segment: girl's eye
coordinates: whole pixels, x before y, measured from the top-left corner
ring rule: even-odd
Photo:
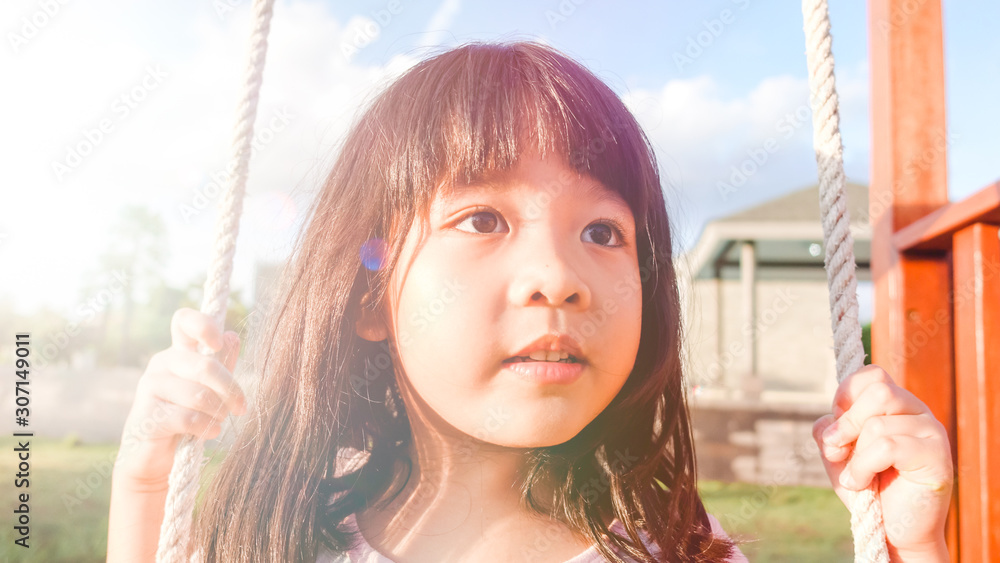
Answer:
[[[492,234],[498,225],[502,223],[497,214],[488,210],[481,210],[467,216],[460,221],[458,225],[468,223],[473,227],[473,232],[481,234]]]
[[[591,233],[593,242],[603,246],[612,247],[624,246],[624,238],[622,229],[613,221],[609,219],[604,219],[603,222],[595,223],[590,225],[584,230],[584,234]],[[608,244],[612,240],[617,242]]]
[[[608,247],[617,247],[624,246],[624,240],[623,230],[614,219],[602,219],[601,222],[593,223],[584,230],[584,235],[591,234],[591,240],[597,244]],[[498,214],[491,210],[484,209],[472,213],[464,217],[456,226],[470,224],[472,231],[462,228],[458,230],[480,234],[493,234],[497,232],[504,232],[495,230],[504,224]]]

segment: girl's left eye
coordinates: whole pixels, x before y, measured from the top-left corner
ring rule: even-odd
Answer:
[[[617,222],[610,219],[603,219],[602,222],[594,223],[588,226],[584,231],[585,234],[589,232],[594,234],[591,236],[597,240],[593,241],[602,246],[613,247],[619,247],[624,245],[624,240],[623,229],[617,225]],[[607,243],[611,240],[617,241],[612,244]]]

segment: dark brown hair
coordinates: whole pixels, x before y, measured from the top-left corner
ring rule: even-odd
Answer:
[[[533,149],[564,158],[574,170],[587,174],[624,197],[635,217],[643,303],[640,345],[634,367],[621,391],[601,414],[572,439],[562,444],[528,451],[522,502],[593,539],[606,559],[655,561],[638,536],[640,529],[663,550],[660,561],[716,561],[726,559],[733,544],[714,537],[696,486],[695,456],[683,384],[680,306],[672,255],[670,227],[653,150],[637,122],[613,91],[584,67],[550,47],[531,42],[463,45],[415,65],[379,95],[351,129],[296,245],[297,250],[284,273],[281,293],[254,363],[262,378],[256,403],[211,486],[198,516],[196,544],[208,561],[265,561],[314,562],[321,546],[338,553],[347,550],[357,538],[337,526],[347,517],[386,497],[399,475],[408,476],[410,427],[395,379],[394,354],[355,335],[354,324],[359,302],[367,291],[381,301],[410,224],[426,214],[437,185],[472,181],[513,168],[521,154]],[[364,243],[382,237],[388,249],[383,268],[369,271],[358,257]],[[337,459],[348,448],[370,453],[362,469],[338,474]],[[532,489],[544,476],[559,484],[550,499],[536,499]],[[610,532],[605,523],[616,517],[626,526],[627,538]]]

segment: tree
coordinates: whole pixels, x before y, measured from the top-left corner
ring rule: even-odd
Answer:
[[[137,352],[133,345],[133,320],[137,302],[147,302],[154,291],[163,285],[163,270],[168,255],[167,246],[167,230],[163,219],[157,214],[141,206],[126,206],[120,213],[118,219],[109,232],[110,238],[108,246],[98,259],[101,271],[88,282],[85,295],[106,286],[109,278],[117,273],[127,281],[120,291],[121,314],[118,336],[116,345],[118,362],[122,364],[136,362]],[[108,344],[111,316],[113,307],[109,305],[101,310],[101,339]]]

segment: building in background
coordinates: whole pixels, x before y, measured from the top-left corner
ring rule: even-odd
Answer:
[[[823,230],[820,216],[818,186],[812,186],[707,223],[696,245],[676,262],[685,310],[686,372],[702,477],[767,483],[776,475],[784,475],[788,484],[829,484],[811,436],[812,421],[831,410],[832,397],[837,385],[828,289],[824,265]],[[868,187],[848,184],[848,206],[859,282],[869,281],[871,227],[868,222]]]

